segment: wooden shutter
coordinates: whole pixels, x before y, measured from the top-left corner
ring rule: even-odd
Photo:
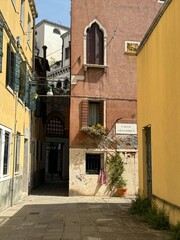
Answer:
[[[104,64],[104,35],[102,31],[98,28],[97,37],[98,35],[98,44],[96,45],[96,49],[99,49],[97,50],[98,54],[98,58],[96,60],[97,62],[95,63],[102,65]]]
[[[25,80],[25,90],[24,97],[24,101],[27,105],[28,100],[29,90],[29,73],[30,72],[26,71]]]
[[[36,98],[35,100],[34,96],[37,90],[37,82],[35,81],[34,80],[32,85],[31,83],[29,87],[29,91],[28,94],[29,92],[28,102],[28,106],[31,110],[35,110],[36,108]]]
[[[0,22],[0,72],[2,72],[2,63],[3,49],[3,24],[4,23]]]
[[[13,68],[14,72],[13,86],[13,90],[17,92],[19,92],[20,78],[20,55],[19,53],[15,53],[14,56],[14,70]]]
[[[82,127],[87,127],[88,125],[88,100],[82,100],[81,105],[81,121]]]
[[[99,27],[97,23],[93,23],[91,27],[87,31],[87,51],[87,63],[92,64],[98,64],[103,65],[104,63],[104,34]]]
[[[8,43],[7,46],[7,55],[6,70],[6,85],[10,85],[11,79],[11,52],[10,43]]]
[[[19,95],[20,97],[23,101],[26,99],[24,99],[26,92],[25,94],[26,85],[25,87],[26,81],[26,61],[22,61],[20,64],[20,91]]]
[[[99,106],[100,110],[99,118],[99,122],[103,127],[104,123],[104,101],[100,101],[100,108]]]

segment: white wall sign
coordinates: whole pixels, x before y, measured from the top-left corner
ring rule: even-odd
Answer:
[[[128,124],[116,123],[116,134],[128,134],[132,135],[137,134],[137,124]]]

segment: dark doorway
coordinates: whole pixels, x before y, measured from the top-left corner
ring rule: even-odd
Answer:
[[[147,195],[150,199],[152,196],[152,167],[151,150],[151,127],[149,126],[145,128],[146,145],[146,159],[147,175]]]
[[[47,159],[46,168],[46,181],[61,181],[62,179],[63,161],[63,152],[64,144],[56,142],[48,142],[46,146]]]

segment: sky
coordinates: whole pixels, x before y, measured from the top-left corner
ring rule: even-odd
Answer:
[[[70,0],[35,0],[36,6],[38,13],[38,18],[36,18],[36,24],[40,22],[41,20],[46,19],[56,23],[60,24],[64,26],[70,27]]]

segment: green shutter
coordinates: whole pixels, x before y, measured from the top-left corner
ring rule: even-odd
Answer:
[[[35,81],[34,80],[32,84],[32,81],[30,85],[29,83],[29,95],[28,102],[28,106],[31,110],[35,110],[36,108],[36,98],[35,100],[34,96],[37,90],[37,82]]]
[[[28,102],[28,98],[30,89],[29,84],[29,73],[30,72],[26,71],[25,82],[25,88],[24,101],[27,105]]]
[[[6,70],[6,85],[9,86],[11,85],[11,50],[10,43],[8,43],[7,46],[7,55]]]
[[[0,20],[0,72],[2,72],[2,63],[3,49],[3,24]]]
[[[25,87],[26,79],[26,61],[22,61],[20,64],[20,89],[19,94],[20,98],[24,101],[25,91],[26,85]]]
[[[19,53],[15,53],[14,56],[14,85],[13,83],[14,87],[14,91],[19,92],[20,78],[20,55]]]

